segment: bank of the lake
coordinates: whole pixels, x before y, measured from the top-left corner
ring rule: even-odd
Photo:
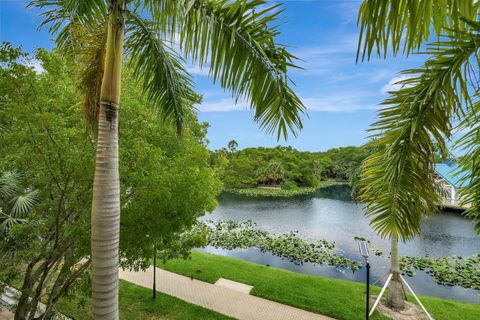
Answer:
[[[245,196],[252,197],[260,197],[281,198],[294,197],[304,195],[314,194],[318,189],[332,186],[337,185],[345,185],[348,183],[345,181],[328,180],[324,181],[321,181],[317,187],[300,187],[292,189],[287,189],[268,187],[247,188],[241,189],[234,189],[226,190],[226,192],[232,193]]]
[[[363,258],[359,255],[357,243],[353,237],[362,237],[371,241],[372,247],[383,252],[382,256],[371,255],[371,282],[379,281],[388,270],[390,263],[388,256],[390,245],[388,240],[380,238],[369,224],[369,220],[364,214],[363,205],[352,200],[350,187],[343,185],[318,189],[315,194],[284,198],[250,197],[229,193],[222,194],[219,198],[219,204],[213,213],[202,218],[206,220],[231,220],[240,222],[249,220],[257,224],[257,228],[273,233],[282,234],[298,231],[299,236],[307,239],[331,241],[335,243],[334,254],[362,262]],[[400,255],[407,256],[430,257],[434,258],[454,256],[475,256],[479,253],[480,239],[470,220],[457,213],[440,212],[424,221],[421,232],[415,239],[400,244]],[[268,252],[255,248],[228,250],[209,246],[201,251],[237,258],[264,265],[268,265],[300,273],[332,278],[363,282],[365,278],[365,268],[354,272],[324,265],[309,263],[296,264]],[[476,303],[480,303],[480,292],[476,290],[439,285],[423,271],[419,271],[412,277],[406,279],[416,292],[425,295]]]
[[[331,316],[338,319],[359,320],[364,319],[364,285],[351,281],[321,277],[297,273],[277,268],[269,267],[233,258],[193,251],[191,260],[173,260],[159,266],[167,270],[214,284],[220,277],[248,284],[253,286],[251,294],[306,310]],[[420,295],[420,298],[429,311],[436,320],[476,320],[480,312],[480,304],[468,303],[445,299],[424,296]],[[375,286],[371,288],[373,294],[378,294],[380,288]],[[376,313],[372,319],[388,319]],[[411,296],[408,301],[413,301]]]

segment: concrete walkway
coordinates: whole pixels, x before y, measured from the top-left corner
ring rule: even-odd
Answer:
[[[1,306],[0,307],[0,320],[13,320],[14,318],[14,314],[7,309]]]
[[[185,301],[213,310],[228,316],[241,320],[332,320],[332,318],[257,297],[228,288],[197,280],[170,272],[157,268],[156,280],[156,290],[178,298]],[[146,288],[152,288],[153,270],[153,266],[144,271],[137,272],[125,270],[120,270],[120,278]]]

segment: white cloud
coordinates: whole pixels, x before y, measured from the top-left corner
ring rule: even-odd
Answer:
[[[203,68],[200,67],[195,65],[189,64],[188,64],[185,69],[186,69],[188,73],[192,75],[203,76],[208,76],[209,74],[209,67],[207,66]]]
[[[411,76],[407,75],[400,75],[393,77],[390,81],[381,88],[381,93],[386,93],[399,90],[406,85],[404,84],[398,83],[411,78],[413,78]]]
[[[364,93],[359,93],[357,94],[350,94],[346,95],[340,94],[334,94],[330,96],[318,97],[305,97],[300,100],[304,103],[308,111],[327,112],[352,112],[362,110],[375,110],[379,107],[374,103],[368,102]]]
[[[244,110],[248,110],[247,104],[243,102],[239,101],[238,103],[235,103],[233,99],[229,98],[222,98],[221,100],[217,101],[213,101],[203,102],[198,106],[197,107],[200,112],[224,112]]]
[[[333,92],[331,95],[326,95],[321,97],[313,96],[299,97],[309,111],[322,112],[352,112],[362,110],[374,110],[378,108],[377,104],[368,101],[372,96],[366,92],[358,91],[346,95]],[[223,98],[216,101],[210,101],[204,102],[197,107],[200,112],[220,112],[243,111],[251,110],[246,102],[240,101],[236,104],[232,98]]]
[[[31,59],[25,62],[25,66],[32,67],[34,71],[38,74],[41,74],[45,72],[45,71],[42,65],[41,61],[40,61],[36,59]]]

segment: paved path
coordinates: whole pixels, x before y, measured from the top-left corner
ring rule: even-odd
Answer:
[[[14,318],[14,314],[5,308],[1,306],[0,307],[0,320],[13,320]]]
[[[157,277],[156,290],[186,301],[218,312],[231,317],[241,320],[333,320],[331,318],[275,302],[236,291],[231,289],[197,280],[170,272],[157,268]],[[153,266],[144,271],[139,272],[124,270],[120,270],[120,278],[147,288],[151,288],[153,275]]]

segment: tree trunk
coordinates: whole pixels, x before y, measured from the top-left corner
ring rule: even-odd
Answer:
[[[102,80],[100,113],[98,123],[98,136],[92,206],[91,229],[92,264],[92,310],[93,318],[97,320],[118,320],[119,316],[118,299],[119,229],[120,223],[120,188],[118,164],[118,118],[121,84],[122,56],[124,32],[124,18],[123,14],[124,0],[111,0],[111,6],[108,23],[104,76]]]
[[[15,320],[23,320],[27,318],[28,314],[28,310],[29,306],[28,301],[33,288],[34,282],[32,275],[33,269],[38,260],[34,260],[30,262],[26,269],[24,279],[21,290],[21,295],[18,301],[14,317]]]
[[[405,301],[403,285],[402,281],[400,277],[399,253],[398,248],[398,236],[392,236],[391,241],[391,269],[390,271],[393,275],[388,287],[387,303],[392,309],[397,310],[404,310]]]

